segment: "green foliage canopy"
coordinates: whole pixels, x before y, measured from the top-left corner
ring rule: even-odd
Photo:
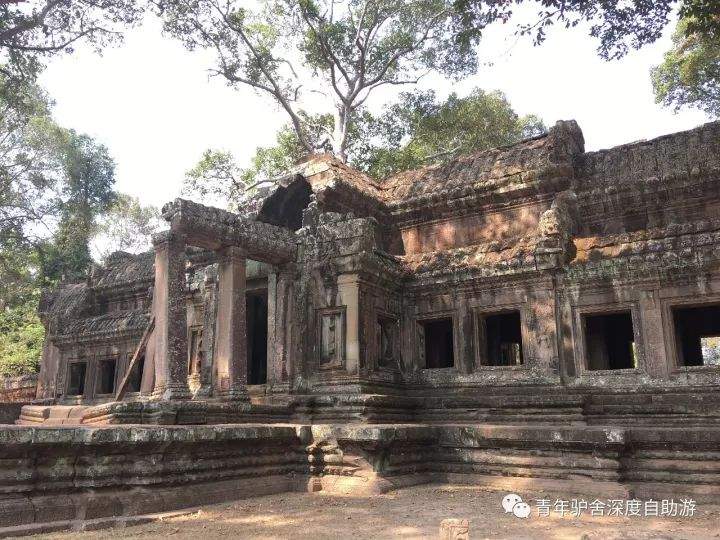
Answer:
[[[697,27],[693,19],[683,19],[679,23],[672,37],[673,46],[664,56],[663,63],[653,69],[651,73],[654,92],[657,102],[677,110],[686,107],[696,107],[715,117],[720,117],[720,33],[710,34],[693,31],[693,27]]]
[[[376,178],[384,178],[394,173],[448,160],[462,154],[502,146],[543,133],[546,129],[542,121],[534,115],[520,116],[515,112],[502,91],[488,92],[476,88],[467,97],[460,97],[453,92],[445,101],[439,102],[434,92],[402,93],[398,102],[391,105],[376,119],[370,118],[362,124],[363,135],[351,160],[355,166]]]

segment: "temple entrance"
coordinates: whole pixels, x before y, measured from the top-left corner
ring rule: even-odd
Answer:
[[[247,292],[246,297],[247,334],[248,384],[252,385],[263,384],[267,383],[267,345],[268,323],[268,303],[267,290]]]

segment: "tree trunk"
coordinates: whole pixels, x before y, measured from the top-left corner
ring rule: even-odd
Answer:
[[[341,105],[337,105],[334,114],[334,128],[332,141],[332,149],[335,157],[344,163],[347,161],[347,155],[346,151],[348,132],[348,111]]]

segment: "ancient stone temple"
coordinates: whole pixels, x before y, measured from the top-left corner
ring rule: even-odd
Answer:
[[[55,451],[96,468],[93,474],[72,470],[72,490],[103,488],[114,501],[96,517],[139,514],[123,493],[133,485],[148,498],[159,489],[166,508],[287,489],[346,489],[369,492],[442,479],[508,486],[518,479],[650,496],[670,492],[709,496],[720,494],[720,131],[720,123],[598,152],[585,152],[583,134],[575,121],[560,121],[542,136],[376,181],[328,156],[315,156],[248,200],[238,214],[178,199],[162,209],[169,228],[154,238],[154,251],[139,255],[116,253],[82,283],[64,285],[43,298],[41,314],[48,331],[36,404],[24,407],[19,424],[42,426],[108,426],[51,437],[43,430],[41,449],[16,433],[4,457]],[[12,488],[37,507],[34,498],[62,491],[57,464],[54,478],[39,488],[36,480]],[[138,457],[147,454],[170,465],[158,471]],[[77,517],[78,503],[61,516]],[[195,487],[191,495],[180,488],[190,481]]]

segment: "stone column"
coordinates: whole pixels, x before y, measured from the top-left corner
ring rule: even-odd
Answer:
[[[639,294],[639,310],[641,345],[635,349],[643,352],[644,367],[650,378],[659,379],[668,378],[671,367],[668,357],[662,321],[662,310],[657,291],[651,290],[642,290]],[[633,324],[639,324],[634,319]]]
[[[291,315],[294,273],[291,268],[282,268],[278,272],[268,275],[268,341],[267,345],[268,363],[268,387],[272,393],[289,393],[290,382],[294,375],[291,345],[293,327]]]
[[[224,249],[219,253],[218,287],[215,352],[216,375],[215,380],[215,391],[217,395],[240,400],[249,400],[246,387],[247,379],[247,340],[246,317],[246,253],[240,248],[232,246]]]
[[[185,239],[183,235],[173,231],[166,231],[153,236],[155,251],[155,280],[153,304],[153,312],[155,316],[155,348],[154,352],[155,362],[155,380],[153,396],[165,400],[190,398],[187,382],[187,319],[185,271],[186,267],[185,246]]]
[[[361,318],[360,307],[360,277],[356,274],[340,274],[337,279],[338,292],[337,297],[337,305],[346,307],[345,336],[345,366],[348,373],[353,374],[359,373],[361,359],[360,334],[360,322]]]

